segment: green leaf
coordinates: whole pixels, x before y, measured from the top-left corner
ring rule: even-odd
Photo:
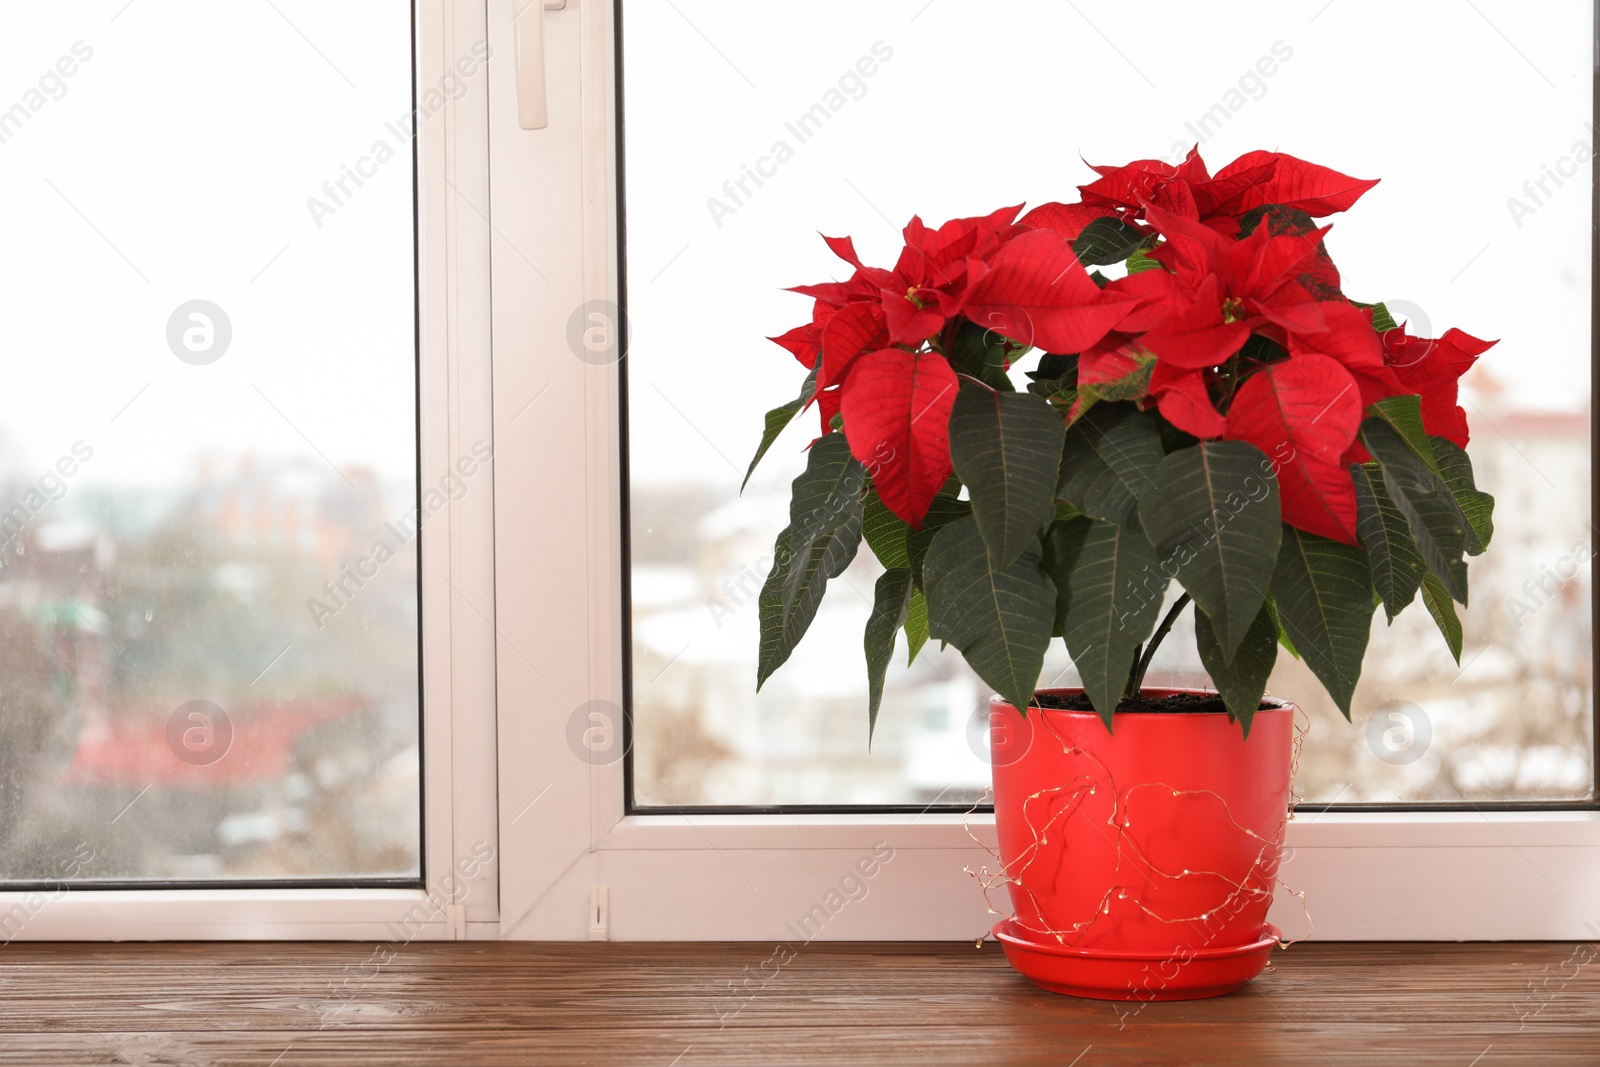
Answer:
[[[1027,392],[1045,399],[1059,402],[1058,406],[1068,405],[1078,395],[1076,387],[1076,370],[1055,379],[1035,379],[1028,384]]]
[[[1127,401],[1141,399],[1147,395],[1155,364],[1155,358],[1145,353],[1133,357],[1137,365],[1136,369],[1119,379],[1081,387],[1081,393],[1088,398],[1110,401]]]
[[[1288,652],[1297,662],[1301,658],[1291,639],[1284,628],[1276,605],[1270,593],[1265,602],[1265,608],[1271,612],[1272,618],[1277,631],[1278,641],[1281,647]]]
[[[863,514],[862,494],[867,478],[864,467],[853,457],[843,434],[828,434],[817,440],[809,451],[807,469],[793,481],[790,509],[790,545],[798,563],[789,570],[783,590],[783,606],[786,614],[811,583],[823,584],[839,572],[826,573],[824,563],[834,558],[829,547],[835,540],[848,540],[851,559],[860,543]]]
[[[1422,581],[1422,591],[1424,603],[1444,638],[1455,661],[1459,667],[1463,643],[1463,628],[1449,594],[1442,583],[1431,574],[1424,574]]]
[[[1467,573],[1462,556],[1468,535],[1466,520],[1444,480],[1425,464],[1393,426],[1379,418],[1369,418],[1362,423],[1361,441],[1381,466],[1384,488],[1395,507],[1405,518],[1418,555],[1428,570],[1441,580],[1454,598],[1465,605],[1467,598]]]
[[[914,587],[907,610],[904,626],[908,646],[907,665],[911,665],[928,639],[928,612],[924,591]]]
[[[1250,210],[1239,217],[1239,234],[1241,238],[1251,235],[1263,219],[1267,220],[1269,231],[1272,235],[1291,234],[1308,234],[1317,229],[1317,221],[1303,209],[1287,207],[1280,204],[1266,204]]]
[[[907,551],[915,585],[920,589],[924,587],[923,562],[935,536],[946,526],[969,516],[973,513],[970,504],[942,492],[933,499],[920,529],[907,531]]]
[[[1424,431],[1420,410],[1420,396],[1412,394],[1385,398],[1374,403],[1369,409],[1373,417],[1379,418],[1395,430],[1403,439],[1412,452],[1435,474],[1441,473],[1428,436]]]
[[[1371,580],[1365,551],[1284,525],[1282,549],[1272,581],[1272,592],[1280,620],[1307,664],[1327,690],[1346,718],[1350,719],[1350,705],[1369,638],[1373,609]]]
[[[784,612],[782,589],[794,561],[790,546],[790,531],[787,527],[779,533],[775,543],[772,568],[758,595],[758,614],[760,629],[757,688],[758,692],[769,676],[788,659],[815,615],[815,604],[801,603],[796,611]]]
[[[1199,439],[1175,427],[1164,419],[1159,422],[1160,427],[1163,452],[1169,455],[1182,449],[1192,447],[1199,443]]]
[[[1243,442],[1205,442],[1166,455],[1139,494],[1139,519],[1162,560],[1175,559],[1177,577],[1215,626],[1225,655],[1231,658],[1254,621],[1267,594],[1282,535],[1279,489],[1269,460],[1258,448]]]
[[[964,320],[958,328],[948,354],[949,361],[956,370],[981,380],[993,389],[1008,392],[1016,390],[1006,372],[1006,367],[1012,356],[1022,351],[1023,348],[994,331]]]
[[[1049,393],[1040,393],[1034,389],[1035,395],[1042,395],[1061,416],[1065,425],[1070,426],[1085,414],[1095,404],[1097,399],[1092,393],[1080,392],[1076,386],[1068,385]]]
[[[1000,393],[972,382],[964,382],[955,401],[949,424],[951,456],[956,474],[967,487],[976,521],[998,569],[1004,569],[1030,545],[1036,545],[1043,529],[1053,516],[1056,481],[1060,466],[1065,428],[1062,418],[1048,403],[1027,393]]]
[[[997,571],[990,569],[990,559],[975,518],[961,519],[938,532],[928,553],[924,573],[931,635],[956,646],[979,677],[1019,710],[1030,704],[1050,638],[1057,590],[1041,569],[1042,549],[1036,540],[1008,567]]]
[[[817,369],[813,368],[805,381],[799,397],[766,413],[764,432],[758,448],[748,467],[740,488],[741,494],[755,469],[780,434],[811,399],[815,391]]]
[[[1375,330],[1380,333],[1385,333],[1391,330],[1399,328],[1399,325],[1394,319],[1384,303],[1379,302],[1370,306],[1373,312],[1372,325]]]
[[[1390,499],[1378,463],[1352,464],[1351,469],[1357,497],[1357,533],[1368,552],[1373,581],[1390,622],[1415,599],[1425,569],[1405,517]]]
[[[1122,263],[1148,240],[1147,236],[1121,218],[1103,217],[1090,222],[1073,242],[1073,251],[1084,267]]]
[[[1229,712],[1240,721],[1244,736],[1247,740],[1254,715],[1258,710],[1277,656],[1279,642],[1278,625],[1274,611],[1269,605],[1264,604],[1230,662],[1225,656],[1210,620],[1200,610],[1195,613],[1196,641],[1201,661]]]
[[[1440,471],[1467,523],[1466,551],[1468,555],[1480,555],[1488,546],[1493,534],[1493,517],[1494,497],[1476,488],[1472,464],[1466,452],[1447,438],[1431,436],[1430,440]]]
[[[1252,334],[1236,354],[1241,363],[1257,363],[1266,364],[1288,359],[1290,354],[1285,347],[1261,334]]]
[[[833,539],[813,545],[813,556],[801,560],[790,549],[790,531],[787,527],[779,535],[775,544],[773,567],[758,596],[758,613],[761,635],[758,663],[758,691],[769,677],[788,659],[813,620],[825,589],[826,578],[805,584],[800,596],[787,609],[784,602],[783,589],[791,569],[797,566],[814,567],[820,576],[835,577],[848,566],[859,544],[859,526],[855,540],[848,539],[849,530],[838,531]]]
[[[1142,532],[1111,522],[1080,519],[1051,528],[1046,554],[1046,570],[1056,585],[1056,621],[1092,705],[1110,730],[1113,712],[1124,693],[1139,647],[1153,632],[1168,581],[1159,568],[1160,558]]]
[[[886,672],[893,653],[897,632],[906,621],[909,607],[914,591],[910,570],[905,567],[884,572],[876,583],[874,604],[865,629],[864,644],[869,686],[869,748],[880,706]]]
[[[1140,248],[1128,257],[1126,264],[1128,276],[1154,269],[1164,269],[1161,264],[1149,255],[1150,249]]]
[[[1053,382],[1058,383],[1065,379],[1075,378],[1079,363],[1079,356],[1075,354],[1042,353],[1035,369],[1025,373],[1033,383]]]
[[[829,579],[840,575],[853,559],[861,541],[863,507],[860,492],[866,473],[851,456],[842,434],[823,436],[809,451],[807,470],[793,481],[790,525],[780,533],[775,544],[772,568],[758,598],[761,640],[758,664],[758,690],[778,667],[785,663],[813,620]]]
[[[1069,409],[1079,395],[1076,386],[1080,356],[1045,353],[1040,359],[1036,369],[1027,373],[1030,380],[1026,391],[1051,401],[1054,406]]]
[[[1096,405],[1068,429],[1060,463],[1060,481],[1055,492],[1089,516],[1129,525],[1137,524],[1139,494],[1151,481],[1153,473],[1164,459],[1157,417],[1128,403]]]
[[[1080,547],[1093,520],[1081,515],[1072,515],[1053,523],[1044,537],[1041,569],[1051,578],[1056,590],[1052,637],[1063,637],[1065,615],[1069,602],[1067,579],[1072,561]]]
[[[1317,221],[1304,210],[1271,203],[1254,209],[1240,217],[1240,237],[1250,235],[1264,218],[1267,222],[1270,233],[1276,236],[1286,234],[1309,235],[1317,229]],[[1298,281],[1316,300],[1323,301],[1343,298],[1336,283],[1338,277],[1324,243],[1319,240],[1317,246],[1318,265],[1309,267],[1299,275]]]
[[[888,569],[910,567],[908,542],[912,532],[910,526],[888,509],[875,491],[868,495],[864,508],[863,529],[865,540],[882,566]]]

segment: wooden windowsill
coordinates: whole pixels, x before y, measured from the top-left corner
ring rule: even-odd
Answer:
[[[1600,1062],[1600,945],[1568,943],[1305,943],[1274,954],[1272,969],[1230,998],[1184,1003],[1113,1004],[1042,993],[1011,972],[997,945],[812,943],[779,967],[770,945],[455,942],[378,945],[337,943],[15,944],[0,948],[0,1064],[254,1064],[272,1066],[446,1064],[454,1067],[573,1063],[693,1067],[698,1064],[1235,1063],[1274,1064],[1370,1061],[1455,1064]]]

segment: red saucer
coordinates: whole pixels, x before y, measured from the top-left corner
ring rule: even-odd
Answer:
[[[1261,940],[1248,945],[1180,951],[1116,951],[1071,948],[1023,929],[1008,917],[992,928],[1012,967],[1042,989],[1057,993],[1094,999],[1135,1001],[1203,999],[1233,993],[1262,971],[1282,932],[1266,923]]]

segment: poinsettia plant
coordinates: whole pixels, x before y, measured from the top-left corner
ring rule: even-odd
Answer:
[[[1011,208],[930,228],[914,217],[892,270],[863,265],[849,238],[824,240],[854,271],[847,280],[796,288],[814,301],[811,321],[775,339],[809,371],[799,397],[770,412],[752,470],[793,417],[814,405],[821,418],[759,601],[761,636],[758,687],[787,659],[813,619],[827,582],[850,564],[863,537],[884,568],[864,637],[873,725],[897,634],[903,630],[912,660],[930,637],[955,645],[986,684],[1021,710],[1031,704],[1049,641],[1062,636],[1090,701],[1109,727],[1119,701],[1137,695],[1155,647],[1192,601],[1198,654],[1228,711],[1248,730],[1281,646],[1304,660],[1347,717],[1377,606],[1391,619],[1420,595],[1459,662],[1462,630],[1452,602],[1467,604],[1466,556],[1482,553],[1492,536],[1492,498],[1475,486],[1457,380],[1491,344],[1452,328],[1436,339],[1413,337],[1381,305],[1348,299],[1317,219],[1349,209],[1374,184],[1281,153],[1251,152],[1212,175],[1195,150],[1178,166],[1150,159],[1101,169],[1076,203]],[[1183,592],[1163,618],[1160,610],[1173,580]]]

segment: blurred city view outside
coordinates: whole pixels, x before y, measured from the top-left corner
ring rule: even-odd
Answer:
[[[1373,47],[1370,6],[1244,3],[1222,30],[1203,9],[1169,2],[1141,11],[1171,30],[1143,43],[1110,5],[1016,4],[976,22],[943,5],[830,3],[751,28],[733,4],[703,0],[682,9],[626,2],[627,135],[634,803],[641,808],[976,803],[984,794],[988,691],[955,653],[930,644],[908,670],[901,638],[870,749],[862,639],[878,569],[866,547],[831,586],[806,639],[757,694],[757,600],[804,448],[818,430],[814,408],[780,437],[741,497],[737,491],[767,410],[797,394],[804,371],[766,338],[806,319],[810,304],[782,287],[842,277],[816,234],[853,235],[866,263],[893,264],[900,227],[916,212],[932,224],[1008,204],[1073,198],[1095,164],[1159,155],[1174,161],[1196,141],[1214,169],[1250,148],[1274,148],[1383,182],[1335,224],[1328,242],[1354,298],[1390,300],[1415,334],[1435,337],[1451,326],[1500,341],[1462,381],[1479,485],[1497,497],[1492,548],[1470,562],[1471,600],[1459,666],[1419,600],[1389,627],[1379,611],[1348,724],[1304,665],[1281,653],[1268,692],[1300,703],[1309,729],[1296,787],[1306,802],[1489,802],[1588,799],[1594,791],[1590,372],[1592,87],[1589,5],[1565,2],[1542,14],[1537,35],[1509,4],[1485,4],[1481,22],[1384,7],[1384,35],[1433,43],[1379,80],[1360,77]],[[1154,660],[1150,684],[1205,687],[1188,613]],[[948,78],[950,54],[1006,55],[1005,77]],[[833,116],[800,143],[784,125],[820,99]],[[1073,685],[1079,680],[1057,640],[1040,684]],[[867,54],[881,60],[870,80],[839,78]],[[1576,175],[1536,184],[1562,158]],[[843,87],[848,108],[825,104],[830,88]]]
[[[416,555],[414,542],[359,588],[347,581],[349,611],[317,627],[307,601],[332,601],[323,584],[339,582],[389,521],[413,506],[409,486],[382,486],[372,473],[348,468],[349,484],[319,460],[268,462],[243,457],[197,469],[188,485],[161,493],[72,488],[24,522],[15,505],[0,518],[6,537],[0,585],[0,869],[6,881],[46,882],[54,878],[63,845],[87,844],[96,858],[82,872],[86,880],[403,876],[416,873],[419,838]],[[35,486],[19,471],[0,478],[0,500],[23,500]]]
[[[350,168],[402,126],[412,102],[411,5],[383,0],[233,4],[92,2],[8,5],[0,15],[0,69],[15,74],[0,103],[0,349],[8,377],[0,398],[0,883],[417,880],[421,846],[415,285],[411,151],[353,182]]]
[[[714,489],[634,492],[635,551],[633,585],[637,802],[643,806],[972,803],[987,787],[987,689],[956,653],[929,645],[906,670],[902,639],[869,751],[861,640],[879,567],[866,548],[831,587],[804,642],[757,696],[753,686],[759,632],[754,596],[770,563],[773,537],[788,522],[786,493],[735,494],[725,484]],[[1268,690],[1303,707],[1309,726],[1297,789],[1310,802],[1551,800],[1586,798],[1592,786],[1591,529],[1589,525],[1589,414],[1509,411],[1492,399],[1492,378],[1478,371],[1472,449],[1480,483],[1497,498],[1493,551],[1470,561],[1473,605],[1462,613],[1466,644],[1458,668],[1420,601],[1388,627],[1379,611],[1348,724],[1304,665],[1282,653]],[[1151,685],[1209,686],[1194,650],[1192,615],[1185,613],[1152,664]],[[1078,677],[1058,640],[1052,644],[1042,683],[1076,686]]]

